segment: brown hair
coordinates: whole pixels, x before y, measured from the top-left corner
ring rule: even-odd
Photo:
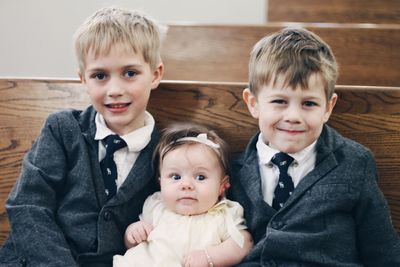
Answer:
[[[319,36],[305,29],[299,28],[285,28],[285,29],[262,38],[254,47],[251,53],[249,65],[249,89],[255,96],[262,87],[271,83],[274,85],[279,75],[285,75],[285,85],[294,88],[300,85],[302,89],[308,88],[308,83],[309,79],[312,74],[319,74],[323,81],[325,86],[325,91],[328,101],[333,94],[338,74],[338,67],[332,51],[328,44],[323,41]]]
[[[153,157],[153,165],[156,173],[156,177],[161,176],[159,171],[161,162],[167,153],[175,149],[180,146],[187,144],[196,144],[196,141],[186,140],[178,140],[185,137],[196,137],[200,134],[207,134],[207,139],[220,146],[216,150],[215,152],[220,162],[221,167],[225,174],[228,175],[230,174],[229,167],[229,149],[228,145],[224,140],[219,137],[215,131],[211,130],[206,127],[202,125],[191,123],[175,123],[164,129],[161,136],[160,140],[154,152]]]

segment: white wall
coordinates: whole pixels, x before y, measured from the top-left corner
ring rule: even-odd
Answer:
[[[265,0],[129,0],[110,1],[90,0],[0,0],[0,76],[25,77],[77,77],[76,72],[77,68],[72,45],[72,37],[76,29],[84,19],[101,7],[112,5],[141,10],[163,23],[174,22],[189,22],[213,24],[220,23],[229,24],[260,24],[265,22],[266,11]]]

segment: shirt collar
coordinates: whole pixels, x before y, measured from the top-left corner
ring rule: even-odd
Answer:
[[[138,152],[142,150],[150,141],[152,132],[155,125],[155,121],[153,117],[150,113],[146,111],[144,118],[144,126],[133,131],[120,137],[127,143],[128,149],[131,152]],[[108,128],[105,122],[104,118],[101,114],[97,113],[95,119],[96,129],[95,140],[101,140],[110,135],[115,133]]]
[[[266,144],[263,141],[261,133],[260,133],[256,144],[257,152],[259,160],[259,164],[262,165],[270,164],[273,156],[280,151],[277,150],[272,148]],[[315,151],[317,140],[302,150],[296,153],[291,154],[287,153],[294,158],[294,162],[301,165],[301,164],[309,159],[315,152]]]

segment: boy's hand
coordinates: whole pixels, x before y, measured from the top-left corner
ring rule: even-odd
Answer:
[[[148,236],[153,229],[152,225],[143,221],[140,221],[133,223],[128,226],[125,232],[124,241],[126,248],[128,249],[137,245],[142,242],[146,240]]]
[[[194,250],[185,255],[183,258],[182,266],[185,267],[207,267],[209,266],[206,254],[204,250]]]

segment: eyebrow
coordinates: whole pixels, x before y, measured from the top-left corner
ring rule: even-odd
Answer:
[[[308,95],[306,95],[302,98],[313,99],[323,99],[326,97],[324,96],[320,97],[322,96],[318,96],[310,95],[312,96]]]
[[[121,67],[120,69],[131,69],[129,68],[139,69],[143,68],[143,65],[141,64],[129,64],[131,65],[126,65]],[[92,72],[103,71],[107,69],[108,68],[93,67],[95,68],[91,68],[89,69],[88,67],[87,71]]]
[[[143,68],[143,65],[141,64],[129,64],[131,65],[127,65],[122,67],[123,69],[132,68]]]

